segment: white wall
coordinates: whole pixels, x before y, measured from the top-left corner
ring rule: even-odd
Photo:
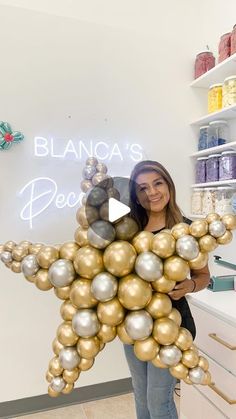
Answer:
[[[23,143],[0,155],[1,193],[0,219],[1,243],[13,238],[16,242],[25,239],[50,243],[59,243],[71,239],[76,226],[74,209],[57,210],[53,204],[33,222],[33,229],[29,229],[29,223],[21,220],[19,214],[27,200],[18,195],[23,186],[35,177],[48,176],[57,181],[60,192],[78,191],[84,160],[37,159],[33,157],[33,140],[35,136],[54,137],[59,147],[66,140],[107,141],[111,148],[114,141],[118,141],[125,157],[123,164],[118,157],[107,163],[111,171],[119,175],[129,174],[134,162],[125,153],[126,144],[137,143],[143,147],[143,157],[159,160],[169,169],[176,183],[179,204],[187,214],[189,207],[189,185],[193,179],[192,168],[188,155],[196,148],[189,125],[198,111],[198,103],[189,85],[193,75],[193,61],[200,45],[201,32],[194,30],[194,25],[202,17],[200,7],[192,1],[146,2],[133,0],[117,2],[105,0],[98,3],[94,1],[5,1],[0,0],[1,78],[0,119],[11,123],[14,129],[21,130],[26,137]],[[55,298],[52,292],[42,293],[22,278],[0,266],[1,289],[0,298],[0,317],[3,323],[0,336],[1,354],[4,360],[1,367],[2,388],[0,402],[46,393],[46,383],[44,376],[51,354],[51,344],[57,327],[61,320],[59,314],[60,301]],[[77,385],[82,386],[127,377],[129,374],[120,342],[116,341],[106,347],[91,370],[82,374]]]

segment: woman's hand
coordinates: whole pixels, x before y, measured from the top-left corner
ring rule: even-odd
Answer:
[[[178,300],[184,296],[188,293],[191,293],[195,287],[195,285],[194,281],[189,279],[186,279],[176,284],[175,288],[170,292],[167,294],[174,300]]]

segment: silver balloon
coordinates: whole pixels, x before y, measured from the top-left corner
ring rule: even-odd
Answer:
[[[214,220],[216,221],[212,221],[209,225],[209,231],[212,236],[216,238],[220,237],[226,232],[226,228],[222,221],[218,220]]]
[[[147,311],[143,310],[138,310],[140,311],[134,311],[128,314],[125,319],[125,329],[130,338],[134,340],[142,340],[150,336],[152,332],[153,326],[153,321],[151,316]]]
[[[5,263],[9,263],[12,262],[13,258],[12,260],[12,256],[11,252],[7,251],[3,251],[0,256],[1,261]]]
[[[86,179],[91,180],[92,178],[96,173],[96,167],[91,165],[86,165],[83,170],[82,172],[82,176]]]
[[[197,240],[192,236],[190,235],[185,235],[183,236],[177,240],[176,245],[176,251],[178,255],[184,259],[189,260],[194,259],[198,256],[199,252],[199,248]]]
[[[88,159],[87,157],[86,164],[86,165],[90,166],[90,165],[92,166],[96,166],[98,163],[98,161],[96,157],[89,157]]]
[[[59,361],[61,365],[64,369],[71,370],[72,370],[77,367],[80,362],[81,359],[77,351],[74,347],[66,347],[62,349],[61,350],[59,354]]]
[[[87,198],[87,204],[93,206],[100,206],[103,202],[107,200],[108,197],[106,191],[98,186],[97,186],[88,191]]]
[[[81,309],[73,316],[72,323],[72,327],[75,332],[78,336],[86,338],[95,336],[98,332],[100,328],[100,323],[97,317],[97,316],[96,312],[91,309]]]
[[[37,261],[36,255],[32,254],[29,255],[25,257],[24,258],[21,263],[21,269],[23,273],[26,277],[35,275],[40,268],[40,267]]]
[[[203,382],[205,374],[204,370],[200,367],[197,367],[189,369],[189,377],[191,381],[195,384],[201,384]]]
[[[94,277],[92,281],[91,287],[91,291],[94,296],[98,301],[105,302],[111,300],[117,294],[118,284],[116,277],[111,274],[107,272],[101,272]]]
[[[64,380],[61,376],[58,376],[53,378],[50,384],[50,386],[53,390],[57,392],[61,392],[64,388],[66,386],[66,382]]]
[[[59,259],[53,263],[52,264],[49,269],[48,273],[49,279],[52,285],[56,287],[63,287],[67,286],[72,283],[75,277],[75,272],[74,267],[72,261],[65,259]]]
[[[168,345],[162,347],[159,352],[159,357],[160,359],[165,365],[170,366],[174,366],[178,364],[182,357],[182,353],[180,349],[177,346],[173,345]]]
[[[96,167],[96,170],[99,172],[106,174],[108,169],[107,170],[107,166],[103,163],[98,163]]]
[[[98,220],[91,224],[91,225],[88,230],[87,237],[89,242],[92,246],[97,248],[99,249],[103,249],[109,245],[115,238],[116,233],[115,229],[111,223],[107,221],[102,220]]]
[[[140,253],[136,259],[135,266],[135,270],[138,275],[143,279],[149,282],[155,281],[155,280],[160,278],[163,274],[163,264],[161,258],[156,255],[152,252],[147,251],[149,252],[144,252]]]

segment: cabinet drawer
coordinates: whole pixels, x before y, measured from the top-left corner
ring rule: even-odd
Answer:
[[[191,310],[196,323],[197,333],[195,341],[196,345],[222,366],[230,371],[236,376],[236,328],[230,325],[206,311],[192,304],[191,305]]]
[[[202,394],[192,385],[188,385],[181,381],[181,388],[180,411],[180,419],[228,419],[228,417],[224,414]]]

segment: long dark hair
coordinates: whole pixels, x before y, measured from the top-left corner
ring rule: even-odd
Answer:
[[[135,219],[139,226],[142,231],[148,222],[148,215],[146,211],[138,202],[136,191],[136,180],[137,176],[141,173],[150,172],[154,171],[160,175],[164,179],[168,186],[170,197],[169,201],[166,208],[166,228],[172,228],[176,224],[183,221],[183,216],[176,202],[176,192],[174,183],[169,173],[159,162],[148,160],[142,161],[135,165],[130,177],[130,182],[129,186],[130,192],[130,202],[131,214],[130,212],[131,217]]]

